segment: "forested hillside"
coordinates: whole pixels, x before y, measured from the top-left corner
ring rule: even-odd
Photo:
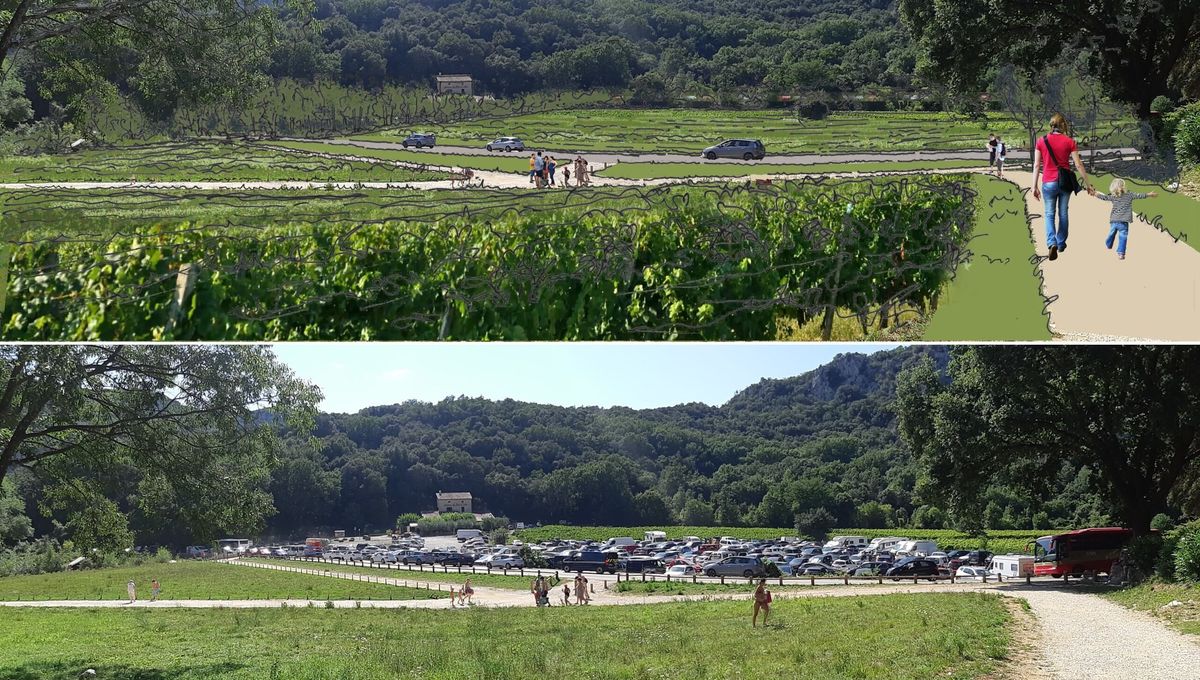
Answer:
[[[514,520],[606,524],[659,524],[791,526],[800,518],[803,523],[872,527],[906,522],[931,529],[955,524],[932,498],[923,497],[917,465],[899,440],[892,404],[897,373],[927,353],[944,369],[950,355],[945,348],[912,348],[865,356],[850,353],[811,373],[785,380],[767,380],[747,388],[719,408],[697,403],[650,410],[572,408],[470,398],[374,407],[352,415],[321,414],[314,439],[292,437],[271,487],[280,511],[270,525],[283,533],[319,526],[344,528],[387,527],[400,513],[432,509],[437,490],[471,491],[481,508]],[[986,494],[986,521],[990,528],[1021,528],[1101,522],[1107,520],[1098,501],[1074,470],[1063,469],[1057,499],[1028,499],[999,487]]]
[[[654,73],[674,91],[700,93],[764,85],[781,91],[823,89],[851,90],[866,85],[907,85],[913,70],[914,57],[891,0],[767,0],[751,3],[721,0],[318,0],[313,22],[306,16],[289,17],[288,27],[295,39],[285,41],[273,56],[270,74],[307,80],[324,77],[367,88],[400,83],[428,85],[437,73],[471,73],[490,93],[510,94],[548,88],[625,86],[642,73]]]

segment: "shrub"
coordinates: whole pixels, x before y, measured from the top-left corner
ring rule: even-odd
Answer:
[[[1137,574],[1143,576],[1154,573],[1163,547],[1163,537],[1158,534],[1149,534],[1135,537],[1129,544],[1127,550],[1129,565]]]
[[[1175,550],[1175,569],[1177,577],[1192,582],[1200,582],[1200,523],[1194,522],[1186,527],[1179,538],[1178,544]]]
[[[1177,160],[1182,164],[1189,165],[1200,163],[1200,110],[1195,110],[1181,117],[1174,132],[1174,143]]]
[[[534,551],[528,545],[524,545],[519,549],[518,554],[522,560],[526,568],[548,568],[549,564],[540,552]]]
[[[830,106],[823,101],[816,100],[797,105],[797,113],[799,117],[810,120],[822,120],[829,116],[830,110]]]
[[[491,542],[497,545],[503,545],[507,544],[510,533],[506,528],[501,528],[495,530],[490,533],[489,538]]]
[[[507,517],[484,517],[480,523],[480,528],[484,533],[489,533],[498,529],[505,528],[509,525],[509,521]]]
[[[1152,113],[1165,114],[1175,111],[1175,102],[1164,95],[1160,95],[1152,101],[1150,109]]]
[[[414,513],[405,513],[400,515],[399,515],[396,521],[396,528],[402,531],[406,531],[409,524],[418,522],[422,519],[421,515]]]
[[[774,561],[769,560],[764,563],[766,577],[780,577],[782,574],[779,568]]]
[[[49,538],[43,538],[34,541],[19,543],[10,548],[0,548],[0,577],[49,573],[62,571],[73,556],[56,541]]]
[[[1152,518],[1150,525],[1150,529],[1157,531],[1167,531],[1174,527],[1174,523],[1170,516],[1163,513],[1159,513]]]

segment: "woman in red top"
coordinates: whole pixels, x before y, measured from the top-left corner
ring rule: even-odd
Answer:
[[[1050,260],[1056,260],[1059,252],[1065,251],[1069,224],[1068,210],[1071,192],[1061,190],[1058,171],[1069,168],[1069,159],[1073,160],[1083,186],[1091,193],[1092,189],[1075,141],[1071,137],[1071,126],[1063,114],[1055,113],[1050,120],[1051,132],[1036,143],[1033,165],[1033,189],[1035,199],[1043,199],[1045,227]]]

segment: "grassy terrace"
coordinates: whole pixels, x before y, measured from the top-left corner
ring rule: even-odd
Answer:
[[[1009,615],[997,597],[975,594],[927,594],[780,601],[773,606],[771,627],[752,630],[745,602],[700,602],[642,606],[448,611],[314,610],[9,610],[0,631],[0,677],[16,680],[70,677],[91,666],[106,680],[290,679],[311,680],[394,678],[445,680],[570,677],[603,680],[676,678],[684,668],[689,680],[724,680],[728,678],[785,677],[800,680],[984,679],[1007,653]]]
[[[956,114],[911,112],[837,112],[822,121],[800,120],[786,110],[743,111],[682,109],[579,109],[477,120],[442,126],[427,126],[420,131],[437,133],[439,145],[482,147],[500,136],[519,136],[531,147],[575,151],[699,153],[704,148],[727,138],[760,138],[772,154],[847,151],[982,150],[989,132],[995,132],[1015,142],[1026,137],[1021,128],[1001,114],[990,114],[986,119],[974,120]],[[406,129],[355,137],[364,140],[397,142],[411,131]],[[1114,120],[1103,124],[1099,134],[1107,136],[1131,123]]]
[[[315,142],[273,141],[268,146],[320,153],[366,158],[423,165],[433,165],[441,167],[457,167],[515,173],[527,173],[529,169],[529,155],[487,156],[479,156],[446,154],[387,149],[376,149],[343,144]],[[400,140],[394,138],[386,140],[395,142]]]
[[[1124,606],[1148,613],[1161,619],[1182,632],[1200,637],[1200,585],[1149,583],[1137,587],[1123,589],[1104,596]],[[1182,606],[1162,608],[1172,601],[1182,602]]]
[[[157,578],[162,586],[162,600],[242,599],[302,599],[325,600],[366,599],[422,599],[449,595],[435,591],[284,572],[210,562],[180,562],[171,564],[148,564],[143,566],[0,578],[0,600],[126,600],[126,582],[132,579],[137,584],[139,599],[150,599],[150,582]]]
[[[133,190],[109,191],[46,190],[0,193],[0,232],[12,236],[24,233],[65,239],[115,234],[139,234],[187,229],[199,224],[241,233],[279,224],[342,221],[364,222],[406,220],[429,222],[466,215],[481,219],[496,219],[515,212],[524,215],[572,210],[582,213],[618,210],[628,215],[662,206],[684,193],[700,193],[708,189],[683,187],[596,187],[563,191],[540,191],[479,190],[389,191],[382,190],[328,191],[317,189],[298,191],[267,191]]]
[[[975,177],[975,188],[981,194],[977,202],[976,225],[968,247],[972,253],[969,261],[960,266],[954,279],[942,295],[938,310],[930,318],[923,339],[929,341],[966,341],[981,340],[1038,341],[1051,339],[1035,266],[1030,260],[1035,250],[1025,218],[1025,198],[1016,185],[989,177]]]
[[[408,182],[445,179],[445,173],[376,163],[325,158],[276,150],[254,145],[196,142],[91,150],[69,155],[0,157],[0,175],[5,182],[152,181],[340,181]]]

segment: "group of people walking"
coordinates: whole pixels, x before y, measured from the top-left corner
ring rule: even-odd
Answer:
[[[557,174],[561,166],[563,178],[562,186],[570,186],[571,179],[573,174],[576,181],[576,186],[590,186],[590,169],[588,163],[582,156],[578,156],[568,165],[560,165],[557,159],[548,154],[538,151],[530,156],[529,182],[540,189],[558,185]]]
[[[539,576],[530,584],[530,592],[534,597],[535,604],[538,608],[551,606],[550,593],[552,587],[549,577]],[[575,577],[573,581],[575,601],[576,605],[584,605],[590,603],[588,580],[583,574],[579,573]],[[564,582],[561,591],[561,603],[565,606],[571,604],[572,590],[572,583]]]
[[[137,587],[135,581],[131,579],[127,583],[127,593],[130,605],[136,603],[137,597]],[[151,602],[157,602],[161,592],[161,587],[157,579],[151,581]]]

